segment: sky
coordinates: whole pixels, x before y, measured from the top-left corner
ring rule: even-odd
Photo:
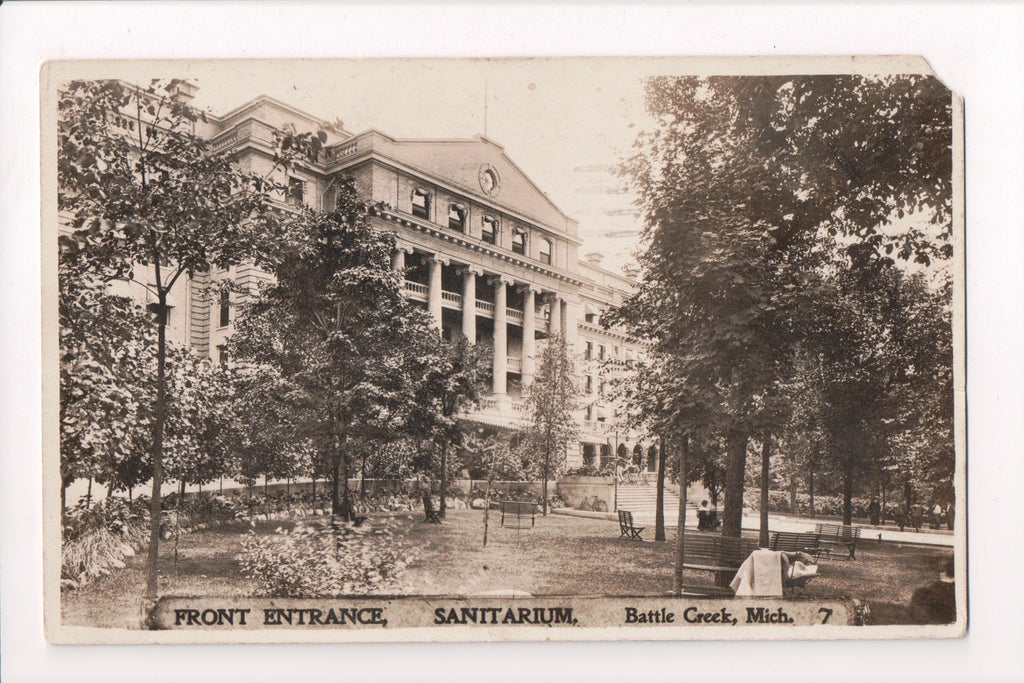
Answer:
[[[589,60],[427,60],[327,61],[191,63],[184,74],[200,87],[193,104],[222,114],[263,93],[331,122],[339,118],[347,130],[356,134],[371,127],[398,138],[470,138],[481,133],[504,147],[507,154],[566,214],[578,221],[582,244],[580,256],[596,251],[606,256],[603,265],[616,271],[631,258],[641,228],[632,192],[615,170],[631,148],[639,129],[651,125],[642,105],[642,73],[632,64],[597,59]]]

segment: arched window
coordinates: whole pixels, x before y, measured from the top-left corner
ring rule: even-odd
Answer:
[[[512,250],[516,253],[525,255],[526,251],[527,237],[526,231],[520,228],[514,228],[512,235]]]
[[[497,244],[498,224],[497,219],[489,215],[482,216],[482,224],[481,239],[485,242],[492,244]]]
[[[466,222],[466,211],[464,207],[458,204],[451,204],[449,208],[448,217],[448,228],[460,232],[465,232]]]
[[[653,472],[657,471],[658,463],[658,447],[652,444],[648,450],[648,471]]]
[[[541,238],[539,245],[539,255],[538,257],[541,262],[547,264],[552,264],[552,258],[553,246],[552,241],[546,238]]]
[[[644,452],[642,446],[638,443],[633,450],[633,454],[632,461],[635,466],[639,469],[643,468]]]
[[[430,202],[431,198],[429,193],[425,189],[417,188],[413,191],[412,202],[412,212],[414,216],[429,219],[430,215]]]
[[[616,451],[617,457],[620,461],[625,461],[628,457],[628,451],[627,447],[624,443],[620,443]]]

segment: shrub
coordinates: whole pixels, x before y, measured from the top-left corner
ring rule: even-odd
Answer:
[[[244,575],[256,582],[258,595],[282,597],[304,597],[378,593],[395,586],[398,576],[412,559],[411,550],[395,539],[389,525],[371,526],[338,525],[333,531],[330,525],[300,522],[291,530],[279,529],[271,536],[258,536],[252,531],[243,542],[243,551],[237,558]]]
[[[98,502],[87,509],[82,502],[67,513],[63,530],[63,539],[61,561],[61,589],[76,589],[113,570],[124,567],[126,558],[134,555],[147,539],[149,526],[148,501],[144,498],[131,503],[121,498],[112,498]]]

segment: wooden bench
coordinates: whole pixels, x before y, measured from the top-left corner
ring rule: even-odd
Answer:
[[[719,572],[735,572],[749,555],[759,547],[757,539],[747,538],[726,537],[716,534],[687,533],[684,538],[684,553],[683,566],[692,569]]]
[[[424,494],[422,499],[424,508],[425,516],[424,523],[432,523],[441,524],[442,522],[439,516],[438,511],[434,509],[431,498],[429,494]]]
[[[618,515],[620,530],[620,538],[625,538],[630,540],[634,539],[643,541],[641,534],[645,527],[638,527],[634,525],[633,517],[631,511],[619,510]]]
[[[772,532],[769,546],[769,550],[789,552],[803,552],[813,557],[816,562],[821,549],[819,543],[819,534],[812,532],[799,532],[778,531]]]
[[[852,560],[855,559],[856,542],[860,537],[861,528],[848,525],[822,523],[816,524],[816,531],[819,536],[819,543],[823,545],[832,546],[841,546],[846,548],[849,553],[848,559]],[[823,552],[829,553],[830,548],[824,548]]]
[[[528,518],[530,528],[535,527],[535,520],[537,504],[528,502],[504,501],[500,503],[501,515],[501,519],[500,526],[519,529],[527,527],[526,521]]]

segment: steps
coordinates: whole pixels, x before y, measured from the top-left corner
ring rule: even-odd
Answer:
[[[654,517],[656,513],[657,494],[655,485],[620,485],[617,490],[617,510],[629,510],[635,516]],[[666,519],[675,519],[678,515],[678,490],[672,490],[667,485],[665,489],[664,510]]]

